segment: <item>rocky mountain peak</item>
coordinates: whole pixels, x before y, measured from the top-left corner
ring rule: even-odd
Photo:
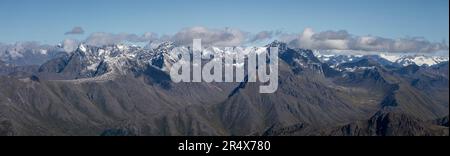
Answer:
[[[273,42],[265,46],[268,47],[278,47],[279,49],[279,51],[286,51],[288,48],[287,44],[283,42],[276,40],[273,41]]]

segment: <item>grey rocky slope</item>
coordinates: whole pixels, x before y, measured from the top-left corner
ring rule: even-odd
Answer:
[[[440,124],[440,122],[432,123],[395,111],[390,111],[382,110],[375,113],[373,116],[366,120],[360,120],[346,124],[333,127],[326,127],[316,128],[306,124],[298,124],[293,126],[283,127],[272,127],[265,132],[264,135],[281,135],[290,136],[294,135],[333,136],[442,136],[448,136],[449,134],[448,126],[446,127]]]
[[[90,47],[82,44],[75,52],[47,61],[36,70],[28,71],[29,75],[19,77],[9,73],[0,77],[0,135],[448,135],[448,127],[439,126],[429,122],[448,115],[448,62],[432,66],[411,66],[391,68],[369,58],[332,67],[322,62],[309,50],[288,48],[284,43],[274,42],[268,46],[280,47],[279,82],[278,91],[273,94],[259,94],[258,89],[261,84],[252,82],[232,83],[172,83],[166,69],[177,59],[169,53],[172,48],[189,51],[189,47],[178,47],[167,41],[155,49],[147,49],[131,46],[116,45],[100,47]],[[372,124],[380,119],[383,124]],[[380,133],[376,129],[389,129]],[[219,52],[214,47],[208,50]]]

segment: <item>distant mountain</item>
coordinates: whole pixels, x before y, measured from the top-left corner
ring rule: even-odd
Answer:
[[[23,77],[27,77],[32,75],[32,73],[35,73],[39,67],[40,66],[32,65],[18,66],[14,65],[10,65],[5,63],[0,60],[0,76],[6,76]]]
[[[23,42],[21,43],[11,44],[7,45],[3,44],[4,45],[0,44],[0,60],[7,64],[19,66],[26,65],[39,65],[51,59],[59,57],[62,54],[66,53],[63,48],[59,46],[41,45],[37,43],[33,42]]]
[[[264,47],[252,48],[250,52],[257,52],[272,47],[279,47],[279,73],[278,90],[272,94],[259,94],[259,82],[211,83],[172,83],[168,71],[171,66],[179,58],[170,52],[172,49],[191,52],[191,47],[178,46],[171,42],[164,42],[151,48],[123,45],[108,45],[99,47],[80,44],[75,51],[61,54],[37,66],[23,66],[0,63],[0,135],[448,135],[448,127],[442,117],[448,116],[449,101],[448,94],[448,61],[426,66],[413,65],[403,66],[379,56],[330,56],[328,61],[311,50],[290,48],[284,43],[276,41]],[[205,47],[202,52],[220,54],[226,56],[236,52],[244,52],[244,47],[223,48],[219,47]]]
[[[450,61],[448,57],[432,56],[416,55],[412,55],[414,56],[403,56],[394,61],[396,62],[394,63],[405,66],[411,65],[415,64],[413,65],[423,66],[421,65],[430,66],[435,65],[441,63]]]
[[[334,67],[338,65],[343,63],[347,63],[361,60],[362,58],[363,60],[363,55],[337,55],[331,54],[325,55],[317,54],[316,52],[316,56],[321,62],[326,63],[333,67]]]
[[[431,66],[449,61],[449,57],[439,56],[412,55],[404,54],[405,55],[395,54],[389,54],[381,53],[376,55],[372,54],[366,55],[360,55],[338,54],[321,54],[320,51],[315,51],[315,55],[321,62],[326,63],[333,67],[343,63],[355,62],[363,59],[367,59],[375,61],[385,66],[392,67],[397,67],[413,65],[424,66]]]

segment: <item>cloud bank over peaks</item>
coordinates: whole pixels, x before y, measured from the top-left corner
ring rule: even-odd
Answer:
[[[255,34],[249,38],[248,42],[251,43],[262,41],[268,40],[272,40],[281,34],[283,33],[280,31],[262,31],[260,32]]]
[[[196,27],[185,28],[178,32],[170,38],[175,44],[180,45],[191,45],[194,38],[195,39],[202,39],[202,45],[215,46],[239,46],[243,44],[247,38],[247,33],[242,31],[238,29],[229,28],[219,29],[212,29],[198,26]]]
[[[166,35],[158,36],[158,34],[152,32],[148,32],[141,35],[126,33],[120,33],[118,34],[102,32],[98,32],[90,34],[84,41],[87,45],[99,46],[115,44],[127,42],[128,43],[149,43],[158,42],[171,41],[180,46],[188,46],[192,45],[193,39],[202,39],[202,45],[207,46],[215,46],[224,47],[237,46],[241,46],[245,44],[253,44],[251,43],[267,40],[274,38],[278,34],[281,32],[269,31],[262,31],[254,34],[240,30],[241,29],[228,28],[228,27],[219,29],[197,26],[195,27],[191,27],[185,28],[179,31],[172,35]]]
[[[149,32],[142,34],[144,35],[140,35],[125,33],[119,33],[119,34],[100,32],[95,32],[97,33],[93,33],[87,37],[86,41],[85,39],[86,44],[90,45],[99,46],[115,44],[127,42],[135,43],[142,42],[150,42],[158,39],[157,35],[158,34]]]
[[[224,28],[211,28],[199,26],[195,26],[182,29],[174,34],[168,35],[167,34],[160,36],[153,32],[147,32],[142,34],[124,33],[117,33],[97,32],[90,34],[84,39],[79,40],[71,39],[65,39],[60,43],[65,52],[70,52],[76,49],[78,44],[82,42],[91,46],[100,46],[124,43],[128,43],[141,45],[154,44],[166,41],[171,41],[180,46],[188,46],[192,45],[192,41],[197,38],[202,39],[202,45],[207,46],[229,47],[234,46],[247,46],[264,45],[274,40],[285,42],[292,48],[300,48],[327,51],[335,51],[339,52],[346,51],[357,51],[363,53],[377,52],[400,53],[411,53],[434,54],[442,55],[448,53],[448,45],[445,41],[441,42],[432,42],[422,37],[407,37],[395,39],[369,35],[360,36],[352,34],[345,30],[329,30],[320,32],[316,32],[311,28],[305,28],[301,33],[287,33],[279,31],[264,30],[259,32],[247,32],[239,29],[226,27]],[[74,34],[84,32],[81,27],[76,27],[65,34]]]
[[[444,42],[441,43],[431,42],[422,37],[408,37],[396,39],[393,39],[369,35],[363,36],[352,35],[345,30],[316,32],[311,28],[306,28],[302,33],[298,34],[282,34],[279,39],[288,43],[291,47],[311,49],[326,50],[342,50],[365,51],[391,52],[398,53],[431,53],[449,50],[448,45]]]

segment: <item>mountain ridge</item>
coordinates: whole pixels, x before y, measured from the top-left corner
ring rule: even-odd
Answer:
[[[333,67],[317,58],[312,50],[300,49],[292,49],[280,42],[274,42],[264,48],[279,46],[280,54],[278,91],[273,94],[259,94],[258,89],[261,84],[257,82],[225,83],[173,83],[167,71],[176,58],[169,53],[170,49],[190,51],[190,47],[178,47],[168,42],[154,49],[148,49],[132,46],[113,45],[100,47],[82,46],[73,52],[48,61],[38,68],[19,77],[10,73],[0,74],[0,135],[286,135],[442,135],[449,133],[435,133],[435,125],[423,121],[434,121],[445,124],[445,119],[439,119],[448,115],[448,62],[430,66],[388,66],[382,62],[366,58],[353,62],[347,62]],[[392,123],[370,126],[370,122],[390,117],[394,114]],[[372,133],[372,129],[384,128],[395,128],[395,133]],[[209,52],[226,53],[224,49],[204,48]],[[353,130],[354,124],[365,129],[358,132]],[[405,127],[400,126],[404,119],[409,124]],[[433,129],[425,132],[416,129]],[[240,50],[239,46],[231,49]],[[350,128],[338,128],[342,126]]]

